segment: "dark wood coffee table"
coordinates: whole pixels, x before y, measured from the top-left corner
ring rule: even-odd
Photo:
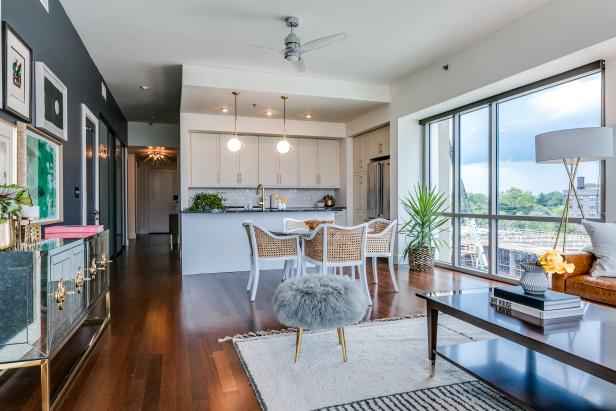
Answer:
[[[616,410],[616,309],[583,301],[584,315],[582,319],[552,323],[542,327],[497,311],[489,303],[490,289],[416,293],[427,302],[428,352],[432,373],[437,355],[443,358],[508,396],[527,406],[543,410]],[[484,341],[476,341],[446,346],[437,346],[437,328],[439,311],[492,333],[501,338]]]

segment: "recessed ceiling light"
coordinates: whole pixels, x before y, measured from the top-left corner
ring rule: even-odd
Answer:
[[[309,113],[307,113],[304,115],[306,119],[311,119],[312,117],[313,116]]]
[[[226,107],[224,107],[219,110],[223,113],[228,113],[229,109]]]
[[[148,91],[150,88],[149,86],[145,85],[141,85],[140,88],[141,89],[144,91]]]
[[[269,111],[269,109],[266,113],[267,116],[272,116],[273,115],[272,111]]]

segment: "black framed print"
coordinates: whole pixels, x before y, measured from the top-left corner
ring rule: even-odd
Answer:
[[[67,88],[57,76],[42,62],[35,62],[36,92],[36,119],[35,126],[63,140],[68,141],[67,120]]]
[[[3,106],[6,111],[14,115],[27,122],[31,122],[31,92],[32,70],[32,50],[6,22],[3,22],[3,38],[4,42],[3,57],[3,83],[4,99]]]

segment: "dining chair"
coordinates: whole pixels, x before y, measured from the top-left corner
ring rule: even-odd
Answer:
[[[260,273],[260,263],[267,261],[285,261],[285,272],[283,280],[293,276],[294,269],[298,275],[301,262],[301,249],[299,236],[294,235],[276,236],[266,229],[258,225],[251,221],[247,221],[242,224],[246,231],[248,237],[250,248],[250,272],[246,292],[251,291],[250,301],[254,301],[256,297]]]
[[[371,221],[368,225],[369,231],[367,235],[366,253],[366,257],[372,259],[373,284],[378,282],[378,266],[377,261],[379,257],[384,257],[388,259],[389,272],[395,292],[399,292],[399,290],[394,269],[394,255],[395,235],[397,231],[397,220],[391,221],[379,218]]]
[[[325,274],[330,273],[330,269],[335,270],[341,269],[344,267],[350,267],[352,272],[356,267],[359,272],[359,278],[368,296],[369,305],[373,305],[370,296],[366,274],[366,245],[368,228],[366,224],[362,224],[356,226],[348,227],[333,225],[320,225],[310,237],[304,239],[303,255],[302,264],[308,262],[319,266],[321,274]]]

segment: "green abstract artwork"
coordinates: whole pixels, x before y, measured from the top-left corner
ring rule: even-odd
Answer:
[[[28,186],[34,205],[38,205],[40,209],[40,221],[46,221],[59,220],[59,174],[58,170],[59,166],[59,152],[58,145],[33,133],[28,132],[26,142],[27,188]]]

